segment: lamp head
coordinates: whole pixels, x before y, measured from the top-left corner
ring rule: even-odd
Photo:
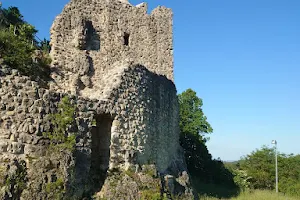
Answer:
[[[276,140],[272,140],[272,144],[275,144],[276,146],[277,142]]]

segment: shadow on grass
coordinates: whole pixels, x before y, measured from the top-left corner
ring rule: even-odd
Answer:
[[[211,183],[204,183],[198,180],[193,179],[193,182],[194,188],[199,195],[200,196],[200,200],[203,196],[207,197],[224,198],[229,198],[236,197],[239,195],[240,191],[238,187],[233,187],[221,185],[219,185]]]

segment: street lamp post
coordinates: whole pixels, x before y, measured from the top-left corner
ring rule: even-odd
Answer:
[[[275,168],[276,172],[276,193],[278,193],[278,167],[277,152],[277,141],[276,140],[272,140],[272,144],[276,145],[275,146],[275,166],[276,170]]]

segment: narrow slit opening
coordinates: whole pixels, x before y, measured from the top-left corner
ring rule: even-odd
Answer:
[[[125,46],[129,46],[129,39],[130,35],[129,34],[125,32],[124,35],[124,44]]]

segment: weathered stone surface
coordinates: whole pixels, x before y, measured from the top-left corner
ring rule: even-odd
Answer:
[[[153,10],[151,14],[147,14],[147,4],[145,3],[134,6],[123,0],[122,1],[114,0],[109,1],[103,0],[73,0],[67,4],[63,11],[55,20],[51,29],[51,39],[53,64],[59,73],[54,73],[53,78],[57,81],[56,85],[51,85],[58,90],[67,91],[75,94],[79,93],[83,96],[90,97],[92,92],[96,90],[105,92],[105,88],[110,86],[107,81],[115,81],[109,78],[108,74],[114,74],[121,62],[128,62],[134,65],[139,64],[146,66],[148,70],[160,75],[165,75],[168,79],[173,80],[173,60],[172,11],[164,7],[159,7]],[[102,98],[101,93],[94,94],[97,99]],[[82,75],[90,77],[90,83],[87,78],[81,79]]]
[[[150,188],[153,181],[164,192],[179,195],[185,195],[186,199],[192,199],[192,192],[183,153],[179,143],[179,110],[175,86],[173,82],[172,25],[172,11],[160,6],[147,15],[147,3],[134,6],[124,0],[72,0],[56,19],[51,29],[52,62],[52,75],[53,81],[49,83],[50,89],[42,88],[35,82],[13,70],[0,64],[0,167],[9,167],[12,160],[25,161],[28,179],[25,187],[21,192],[21,199],[56,199],[54,192],[45,192],[62,177],[64,194],[72,199],[80,199],[97,194],[108,199],[139,199],[145,185]],[[62,97],[67,95],[70,97],[72,103],[76,105],[75,122],[67,128],[66,134],[76,134],[76,147],[73,153],[62,152],[55,154],[48,149],[49,139],[43,135],[51,130],[50,114],[58,113],[58,104]],[[150,165],[156,173],[150,176],[145,168]],[[121,178],[113,188],[111,184],[119,175]],[[0,186],[1,191],[7,186]]]

